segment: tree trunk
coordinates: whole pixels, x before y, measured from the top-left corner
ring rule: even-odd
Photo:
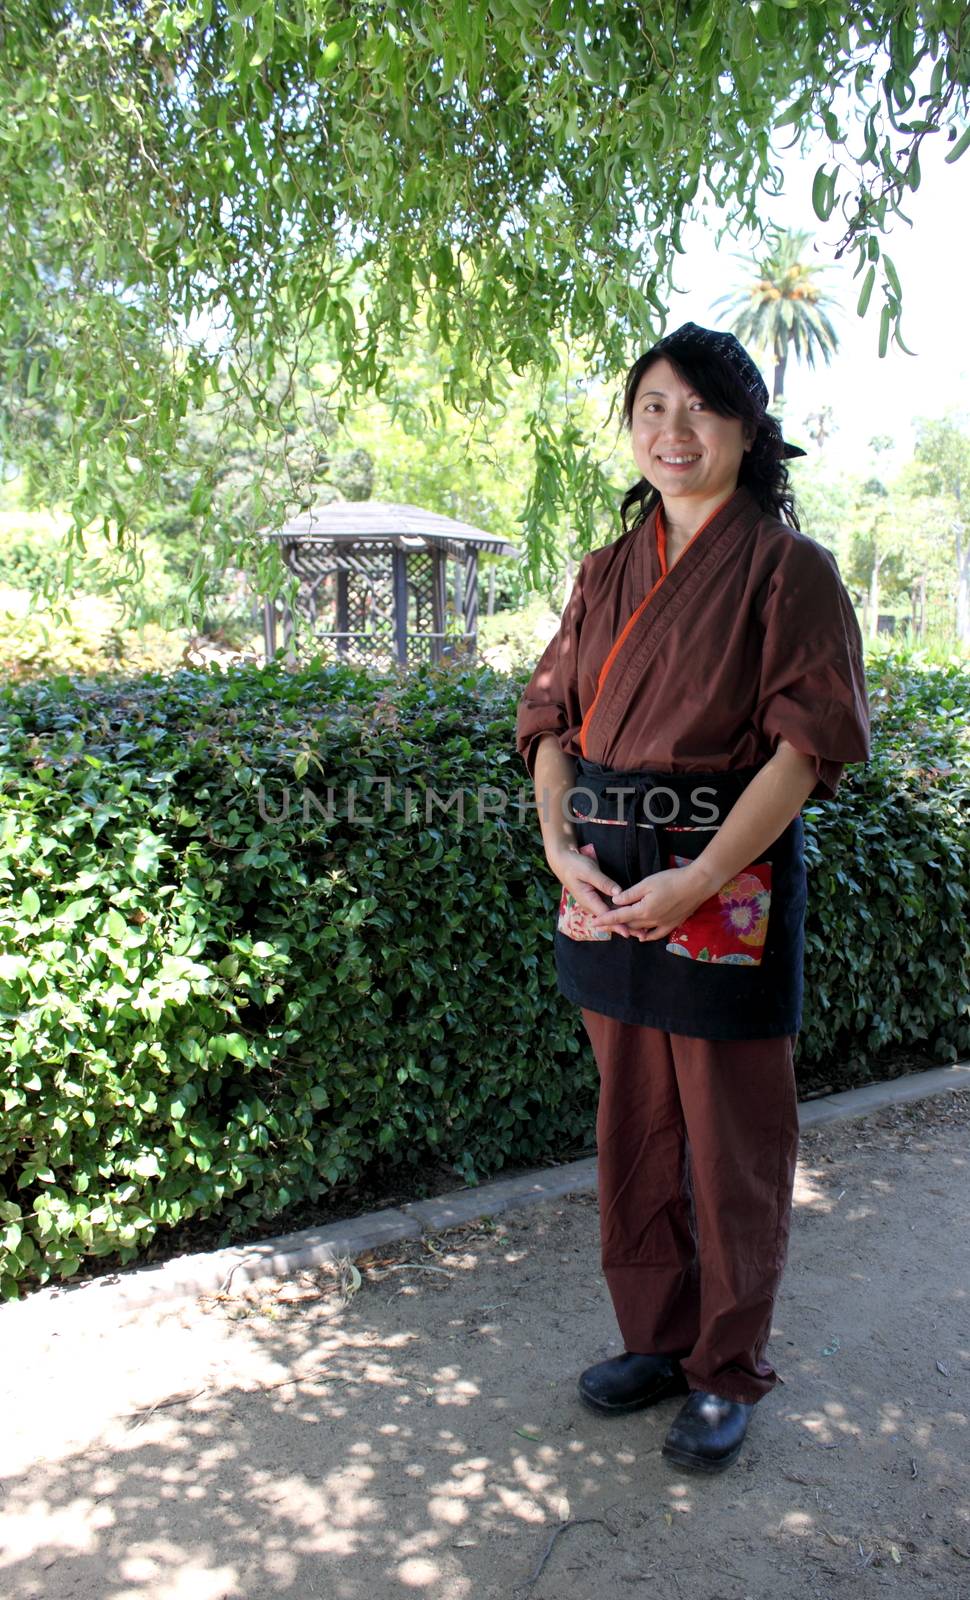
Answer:
[[[957,581],[956,600],[956,631],[959,642],[965,645],[970,643],[970,542],[966,535],[967,531],[961,521],[955,524],[956,544],[956,577]]]
[[[783,342],[779,341],[775,346],[774,355],[775,362],[773,384],[773,402],[778,402],[782,400],[784,395],[784,384],[788,355],[788,342],[786,338]]]
[[[880,569],[883,556],[875,556],[871,576],[868,600],[869,612],[869,638],[875,638],[878,632],[879,603],[880,595]]]
[[[923,571],[913,584],[910,591],[911,599],[911,632],[913,639],[923,642],[925,627],[925,606],[927,579],[927,574]]]

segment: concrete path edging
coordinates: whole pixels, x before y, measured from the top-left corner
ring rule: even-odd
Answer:
[[[592,1157],[555,1167],[543,1169],[344,1220],[240,1246],[186,1256],[77,1284],[53,1284],[0,1308],[3,1313],[36,1316],[53,1308],[107,1308],[106,1301],[121,1312],[206,1293],[225,1292],[263,1279],[291,1275],[298,1271],[354,1259],[366,1251],[500,1214],[505,1210],[576,1193],[597,1192],[596,1158]],[[970,1088],[970,1060],[865,1086],[798,1104],[801,1130],[957,1089]]]

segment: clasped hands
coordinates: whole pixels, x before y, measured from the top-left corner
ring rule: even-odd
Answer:
[[[694,912],[713,891],[697,861],[687,866],[661,870],[624,890],[576,847],[566,847],[547,857],[551,870],[590,916],[594,926],[626,938],[632,937],[644,941],[664,938]]]

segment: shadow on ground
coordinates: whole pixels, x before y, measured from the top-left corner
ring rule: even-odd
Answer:
[[[29,1302],[0,1311],[6,1356],[0,1511],[0,1589],[6,1600],[278,1600],[385,1600],[404,1595],[446,1600],[613,1600],[619,1595],[725,1600],[880,1595],[892,1584],[909,1596],[970,1600],[970,1331],[965,1212],[970,1094],[959,1092],[803,1134],[791,1249],[768,1355],[784,1380],[756,1410],[740,1461],[714,1479],[677,1472],[658,1453],[680,1400],[609,1422],[583,1410],[574,1391],[579,1369],[620,1349],[599,1269],[596,1201],[577,1195],[380,1253],[338,1276],[319,1274],[117,1319],[108,1284],[93,1284],[38,1313]]]

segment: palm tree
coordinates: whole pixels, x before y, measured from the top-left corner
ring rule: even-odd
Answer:
[[[727,294],[713,304],[727,306],[736,313],[730,327],[743,344],[769,352],[774,362],[773,402],[783,401],[785,372],[789,354],[813,367],[818,354],[828,363],[838,348],[838,337],[823,307],[835,303],[815,282],[816,275],[827,268],[801,259],[811,239],[810,233],[774,229],[768,254],[756,264],[757,279],[743,288]]]

